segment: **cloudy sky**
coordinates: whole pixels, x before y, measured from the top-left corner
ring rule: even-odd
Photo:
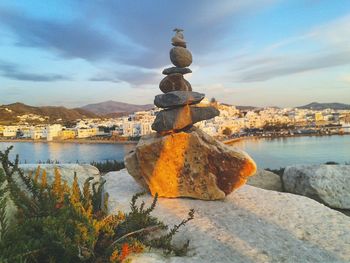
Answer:
[[[1,0],[0,5],[0,105],[18,101],[33,105],[61,105],[72,107],[109,100],[140,104],[152,103],[155,95],[160,93],[158,85],[163,76],[161,72],[163,68],[171,66],[169,58],[170,42],[175,27],[183,28],[188,47],[193,55],[192,74],[186,75],[194,90],[206,93],[207,97],[214,97],[220,101],[236,105],[277,106],[297,106],[314,101],[350,103],[350,1],[292,0],[288,1],[260,0],[179,0],[175,1],[159,0],[92,1],[59,0],[55,1]]]

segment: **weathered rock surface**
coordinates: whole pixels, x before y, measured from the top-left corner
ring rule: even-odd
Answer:
[[[188,67],[192,62],[192,55],[190,51],[183,47],[176,46],[170,50],[170,59],[173,64],[177,67],[183,67],[181,68]]]
[[[50,184],[54,179],[54,172],[56,167],[59,170],[62,180],[65,180],[70,187],[73,183],[74,177],[74,173],[76,173],[79,185],[82,187],[86,179],[90,177],[95,178],[90,182],[100,182],[101,178],[99,170],[95,167],[91,165],[87,164],[40,164],[41,174],[45,170],[47,174],[47,180]],[[39,164],[21,164],[20,167],[24,172],[26,174],[33,173],[34,175]]]
[[[258,169],[256,173],[248,179],[247,184],[264,189],[269,190],[279,191],[283,191],[282,182],[280,176],[272,172],[261,169]]]
[[[132,257],[132,262],[139,263],[149,262],[188,263],[200,262],[207,263],[217,262],[224,263],[260,263],[264,262],[279,263],[340,263],[350,262],[350,218],[311,199],[302,196],[265,190],[246,185],[229,195],[222,201],[204,201],[180,198],[174,199],[159,199],[153,214],[171,226],[178,223],[187,216],[188,210],[194,208],[196,217],[176,234],[174,242],[179,245],[189,239],[190,243],[188,255],[184,257],[164,257],[159,253],[144,253]],[[119,210],[129,211],[129,204],[133,194],[143,191],[128,174],[126,170],[110,173],[105,176],[107,181],[105,187],[109,195],[109,203],[112,212]],[[141,199],[146,201],[146,206],[150,205],[152,197],[147,195]]]
[[[194,127],[186,132],[181,132],[165,136],[161,136],[155,133],[141,138],[135,149],[125,157],[125,164],[129,172],[140,185],[147,184],[152,195],[158,194],[161,197],[189,197],[207,200],[223,199],[227,195],[245,183],[248,177],[255,173],[256,169],[255,163],[245,152],[226,145],[214,139],[199,129]]]
[[[205,96],[205,94],[196,92],[186,91],[172,91],[174,92],[170,92],[163,94],[155,96],[154,103],[157,107],[164,108],[171,108],[180,106],[196,104],[203,100]]]
[[[165,93],[173,91],[192,91],[192,88],[190,83],[185,79],[184,78],[182,74],[178,73],[173,73],[175,74],[171,74],[162,79],[162,80],[159,85],[160,90]]]
[[[158,132],[171,132],[178,131],[190,126],[195,123],[204,120],[210,119],[219,115],[220,113],[216,108],[212,107],[202,107],[190,106],[188,105],[183,107],[171,109],[163,110],[158,113],[154,122],[152,125],[152,129]]]
[[[300,165],[294,166],[286,167],[282,178],[284,185],[286,191],[297,194],[303,195],[324,203],[330,207],[344,209],[350,209],[350,165]]]
[[[188,68],[172,67],[171,68],[167,68],[163,70],[162,74],[167,75],[169,75],[175,73],[179,73],[184,75],[185,74],[192,73],[192,70]]]

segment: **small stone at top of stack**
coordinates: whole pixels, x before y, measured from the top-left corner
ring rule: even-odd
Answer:
[[[188,129],[195,123],[204,120],[210,119],[219,115],[219,111],[213,107],[205,107],[193,106],[199,103],[204,98],[204,94],[192,91],[192,86],[182,75],[193,72],[188,67],[192,62],[192,54],[187,48],[182,29],[174,28],[175,35],[172,39],[172,45],[174,46],[170,51],[170,60],[176,66],[162,70],[163,74],[167,76],[160,82],[159,87],[164,94],[158,95],[155,97],[154,104],[159,107],[165,109],[158,113],[152,127],[155,130],[159,133],[167,134]]]

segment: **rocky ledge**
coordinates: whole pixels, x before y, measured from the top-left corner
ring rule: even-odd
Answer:
[[[155,252],[142,254],[132,257],[133,262],[147,262],[151,263],[158,262],[234,262],[291,262],[295,263],[338,262],[350,262],[350,218],[319,203],[306,197],[291,194],[265,190],[246,185],[229,195],[222,201],[205,201],[181,198],[173,199],[160,199],[153,214],[169,225],[177,224],[186,217],[189,209],[195,208],[195,219],[190,222],[178,233],[175,243],[190,239],[190,248],[188,256],[164,258],[161,254]],[[128,211],[131,196],[143,190],[125,170],[109,173],[105,176],[106,182],[105,189],[110,195],[109,204],[112,212],[119,210]],[[149,194],[143,198],[148,205],[153,200]]]

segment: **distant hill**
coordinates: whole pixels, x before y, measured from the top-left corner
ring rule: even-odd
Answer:
[[[302,106],[296,108],[305,109],[320,110],[329,109],[327,108],[338,110],[346,110],[350,109],[350,105],[349,104],[335,103],[324,103],[312,102],[312,103]]]
[[[149,110],[155,107],[154,106],[153,104],[139,105],[132,104],[114,101],[110,100],[111,101],[100,102],[102,103],[91,104],[81,107],[81,109],[89,111],[99,115],[105,115],[115,113],[130,113],[138,111]]]
[[[68,109],[64,107],[57,107],[51,106],[37,107],[26,105],[22,103],[17,103],[5,105],[0,105],[0,123],[8,124],[11,123],[15,123],[19,121],[18,116],[29,114],[34,114],[43,117],[48,117],[46,121],[50,122],[58,119],[62,119],[62,121],[73,121],[77,119],[88,118],[94,118],[99,117],[93,113],[83,109],[77,108],[79,109]],[[35,120],[32,121],[35,122]]]
[[[262,107],[250,106],[236,106],[236,108],[240,110],[245,111],[255,110],[260,108]]]

